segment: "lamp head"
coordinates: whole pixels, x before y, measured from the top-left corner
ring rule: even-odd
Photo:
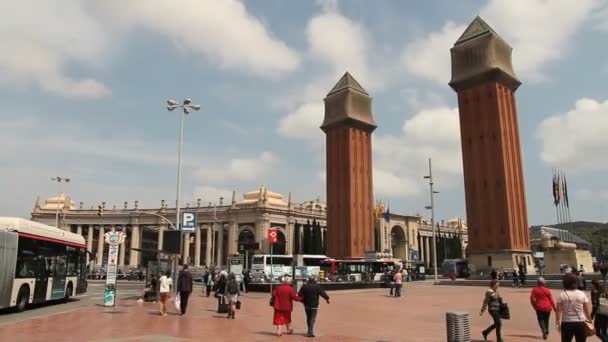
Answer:
[[[427,206],[426,205],[425,209],[429,210],[433,208],[431,206]]]
[[[430,176],[424,176],[424,179],[430,179]]]
[[[185,98],[187,99],[184,99],[183,104],[184,105],[188,105],[193,101],[189,98]]]

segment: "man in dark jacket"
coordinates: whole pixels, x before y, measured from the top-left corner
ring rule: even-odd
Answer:
[[[188,270],[188,265],[184,263],[183,268],[179,273],[177,284],[177,288],[179,292],[180,296],[180,303],[181,315],[185,315],[187,308],[188,300],[193,288],[193,279],[191,274]]]
[[[298,294],[298,295],[304,299],[302,301],[305,307],[305,311],[306,313],[308,330],[307,337],[315,337],[314,332],[314,326],[318,310],[320,296],[324,298],[329,305],[329,297],[323,289],[322,287],[317,284],[314,276],[310,276],[307,283],[302,286]]]

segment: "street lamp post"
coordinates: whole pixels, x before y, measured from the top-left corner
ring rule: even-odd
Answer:
[[[440,192],[432,190],[434,184],[432,174],[432,167],[431,158],[429,158],[429,175],[424,177],[425,179],[429,179],[430,195],[430,199],[431,205],[424,208],[431,210],[431,225],[433,229],[433,256],[434,278],[434,282],[436,286],[438,283],[437,254],[437,233],[436,228],[434,224],[434,195]]]
[[[61,195],[61,183],[63,182],[68,183],[70,182],[70,178],[62,177],[56,176],[58,177],[52,177],[51,179],[52,181],[56,181],[58,184],[58,193],[57,200],[58,202],[56,208],[56,227],[59,228],[59,199]]]
[[[179,134],[178,157],[177,173],[176,210],[176,223],[175,228],[181,231],[180,220],[180,214],[181,180],[181,155],[182,151],[183,137],[184,117],[189,114],[191,110],[198,111],[202,107],[199,105],[195,105],[191,104],[192,100],[190,98],[186,98],[181,105],[176,101],[172,99],[167,100],[167,108],[170,112],[177,108],[181,108],[182,112],[180,115],[180,129]],[[183,240],[180,236],[180,253],[182,253],[183,245]]]

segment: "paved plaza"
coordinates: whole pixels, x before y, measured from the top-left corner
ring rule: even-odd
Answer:
[[[199,286],[192,297],[187,315],[170,314],[164,317],[158,315],[157,305],[153,303],[138,304],[135,299],[120,300],[116,308],[104,308],[98,303],[90,302],[85,306],[68,306],[73,304],[59,304],[29,311],[29,316],[22,314],[0,314],[0,335],[3,341],[90,341],[99,342],[132,341],[150,342],[175,341],[349,341],[445,341],[445,311],[462,310],[470,312],[471,316],[472,341],[482,341],[480,331],[490,323],[489,316],[478,317],[478,313],[485,287],[435,286],[428,282],[406,284],[404,298],[388,298],[388,290],[380,289],[341,291],[330,292],[331,305],[321,304],[316,331],[317,339],[305,338],[305,316],[301,305],[297,303],[293,314],[295,334],[276,337],[272,319],[272,310],[268,304],[269,294],[251,293],[242,297],[243,307],[237,314],[237,320],[229,320],[215,313],[216,299],[202,297]],[[511,307],[512,319],[504,323],[505,341],[533,341],[540,340],[535,316],[529,305],[529,289],[504,288],[500,291]],[[548,341],[559,341],[553,329]],[[47,310],[43,315],[36,315],[36,310]]]

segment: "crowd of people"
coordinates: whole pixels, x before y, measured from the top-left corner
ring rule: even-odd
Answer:
[[[319,297],[323,297],[329,305],[329,297],[322,287],[317,284],[316,276],[310,276],[297,294],[291,284],[292,280],[291,276],[285,274],[282,278],[282,283],[272,290],[270,304],[274,308],[273,323],[277,328],[277,336],[282,336],[282,327],[285,326],[288,334],[293,334],[291,315],[294,301],[303,303],[308,327],[307,337],[315,337],[314,328],[319,306]],[[249,279],[249,272],[244,272],[242,282],[237,281],[235,274],[222,270],[218,272],[206,269],[202,280],[204,284],[203,289],[203,295],[209,297],[213,292],[217,302],[217,313],[227,313],[226,319],[235,319],[237,310],[241,307],[240,297],[242,288],[246,293]],[[167,304],[170,300],[174,285],[170,270],[166,272],[157,280],[154,274],[145,288],[139,301],[142,302],[149,298],[154,298],[158,290],[158,299],[160,315],[167,316]],[[193,290],[193,278],[188,269],[189,265],[185,264],[177,277],[175,305],[179,315],[185,315],[187,311],[189,298]],[[395,277],[400,279],[401,272]]]
[[[537,283],[530,293],[530,303],[536,315],[543,341],[548,338],[550,331],[550,320],[551,312],[555,312],[555,324],[563,342],[571,342],[574,338],[575,342],[585,342],[587,337],[596,335],[603,342],[608,341],[608,294],[603,284],[596,280],[591,281],[592,287],[590,298],[586,295],[581,271],[571,268],[569,273],[564,273],[562,281],[562,291],[554,298],[552,291],[547,288],[545,279],[541,277],[537,278]],[[502,320],[509,318],[510,314],[508,305],[499,292],[499,276],[492,275],[489,288],[485,293],[480,313],[480,317],[487,310],[492,320],[492,324],[481,332],[485,341],[494,330],[497,342],[502,342]]]

